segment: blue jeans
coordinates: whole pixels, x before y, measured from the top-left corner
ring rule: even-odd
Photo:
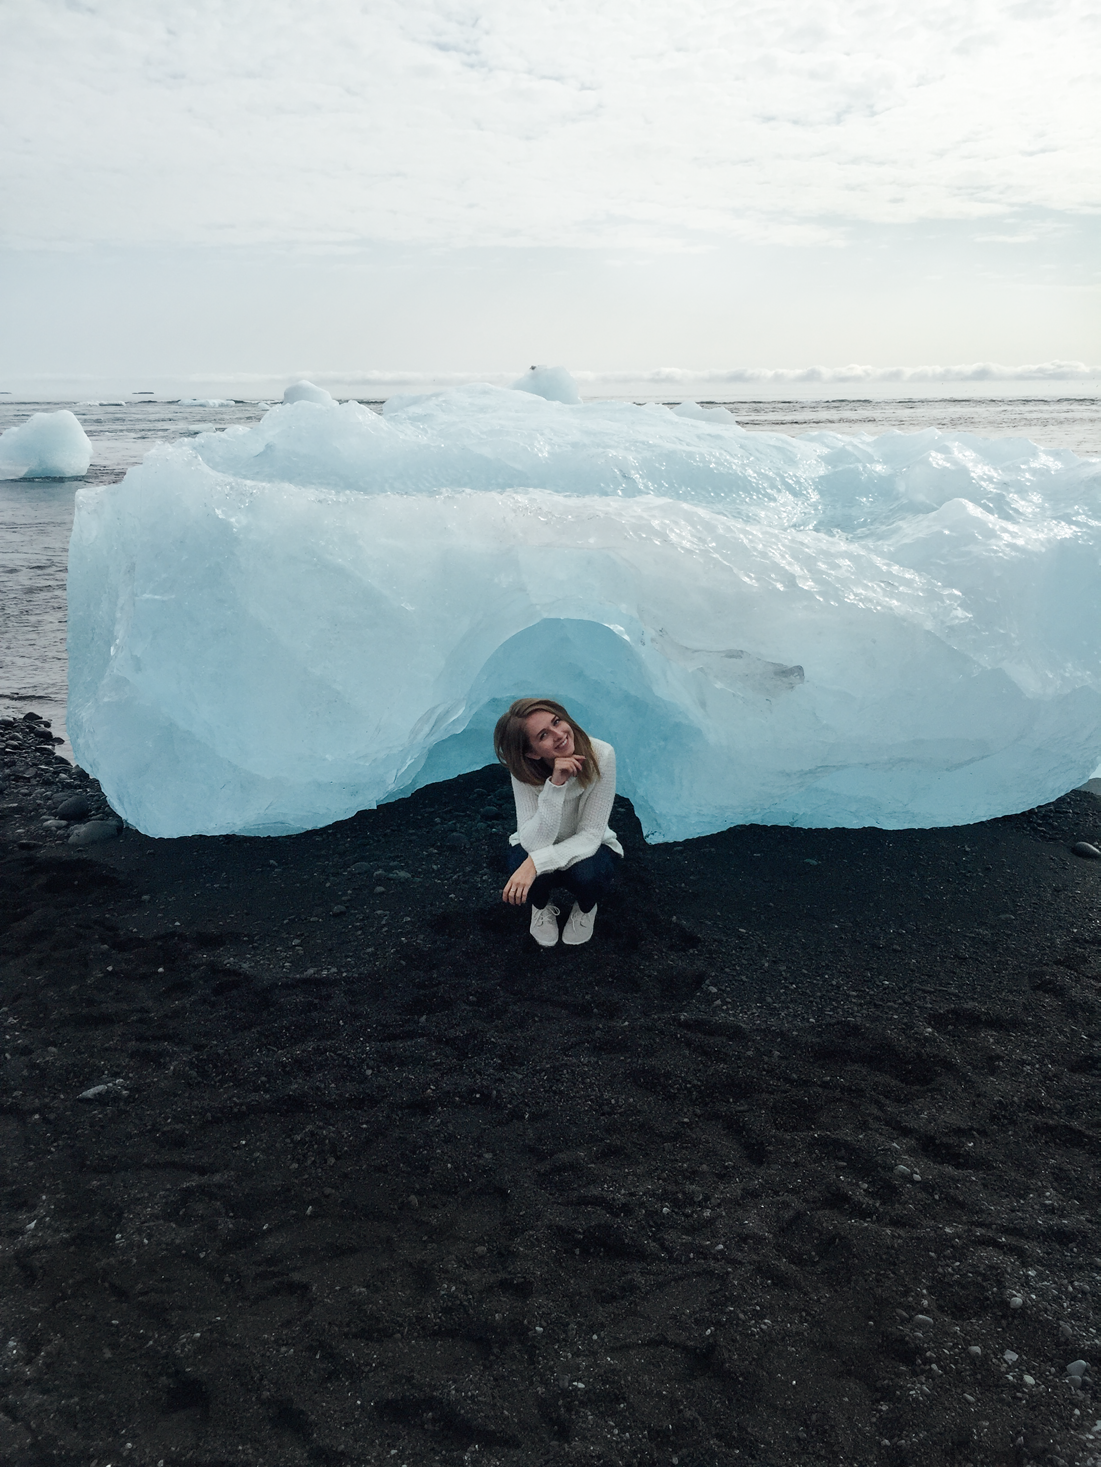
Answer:
[[[607,895],[614,881],[617,867],[622,858],[602,844],[592,856],[577,862],[567,868],[538,875],[530,887],[525,905],[543,908],[548,904],[553,887],[566,888],[573,894],[583,912],[588,912]],[[522,864],[529,853],[519,844],[507,846],[507,868],[510,875]]]

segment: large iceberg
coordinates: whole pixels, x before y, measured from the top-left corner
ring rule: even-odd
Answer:
[[[87,472],[92,458],[92,446],[76,416],[68,409],[51,412],[36,412],[25,423],[0,432],[0,479],[83,477]]]
[[[741,822],[898,827],[964,823],[1031,806],[1084,781],[1101,753],[1101,464],[1023,441],[940,433],[792,437],[744,432],[728,414],[617,403],[564,404],[527,392],[479,385],[391,400],[381,416],[360,405],[303,400],[273,407],[260,422],[156,448],[120,484],[79,492],[69,564],[70,736],[80,763],[98,776],[115,809],[140,830],[163,837],[198,832],[279,833],[318,826],[490,761],[492,723],[516,695],[560,697],[590,731],[616,745],[620,782],[652,839],[688,838]]]

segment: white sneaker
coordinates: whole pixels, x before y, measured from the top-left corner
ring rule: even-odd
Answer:
[[[591,937],[593,932],[597,910],[597,904],[587,913],[581,911],[579,905],[575,903],[562,933],[562,941],[567,944],[578,945],[587,942]]]
[[[553,947],[559,941],[559,930],[557,920],[560,909],[549,903],[545,908],[532,908],[530,931],[536,942],[545,947]]]

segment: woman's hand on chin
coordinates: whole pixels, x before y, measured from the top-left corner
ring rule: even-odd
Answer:
[[[554,767],[551,777],[551,781],[555,786],[560,787],[566,783],[569,778],[579,776],[586,762],[582,756],[575,754],[570,756],[556,757],[554,761]]]
[[[502,899],[506,902],[516,905],[523,904],[537,873],[532,859],[529,855],[525,860],[513,873],[503,889]]]

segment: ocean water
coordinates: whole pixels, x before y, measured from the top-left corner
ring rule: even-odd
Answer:
[[[68,407],[78,416],[93,444],[93,462],[84,481],[0,481],[0,714],[34,711],[52,720],[55,731],[64,736],[66,689],[66,569],[75,493],[80,485],[117,482],[155,443],[175,440],[203,430],[257,422],[268,405],[243,400],[224,407],[204,408],[163,401],[111,403],[47,402],[35,403],[0,399],[0,431],[23,422],[35,411]],[[873,435],[887,431],[918,432],[931,427],[989,437],[1025,437],[1049,447],[1069,448],[1082,456],[1101,457],[1101,397],[904,397],[880,400],[820,396],[770,400],[722,400],[746,429],[790,434],[823,431]]]

